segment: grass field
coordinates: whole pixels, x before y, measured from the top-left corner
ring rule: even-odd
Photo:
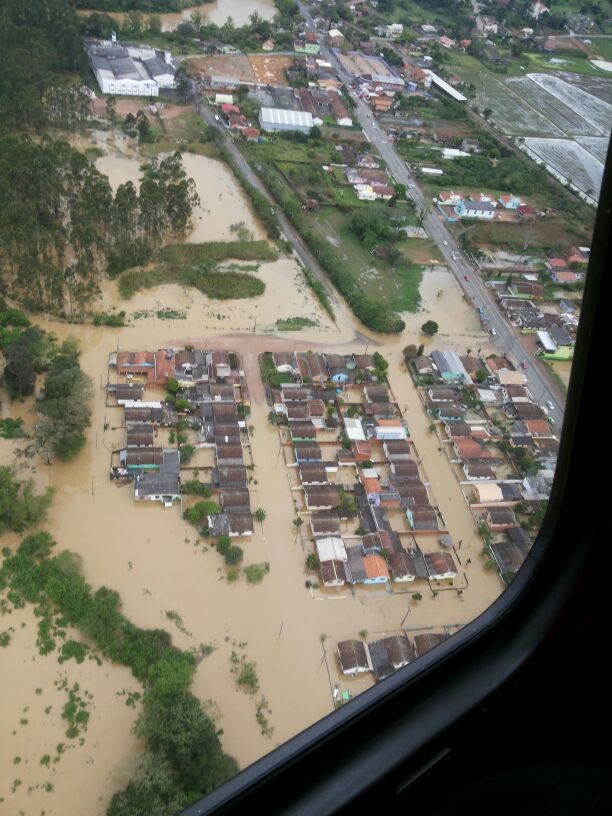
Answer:
[[[277,257],[266,241],[237,241],[235,242],[214,242],[199,244],[183,244],[169,245],[161,249],[156,258],[156,265],[150,269],[135,269],[124,272],[119,279],[119,287],[122,297],[128,298],[141,288],[149,288],[168,283],[175,283],[196,288],[212,298],[227,299],[250,297],[262,294],[265,288],[264,282],[253,276],[239,271],[215,271],[210,265],[227,259],[242,260],[273,260]]]
[[[538,221],[535,233],[530,239],[527,249],[524,248],[525,228],[518,224],[496,222],[471,224],[466,227],[465,223],[459,222],[448,224],[449,228],[458,235],[467,229],[468,234],[481,246],[499,250],[503,249],[514,252],[522,253],[526,251],[533,253],[539,253],[549,250],[562,253],[572,245],[589,245],[592,237],[592,227],[578,223],[571,223],[561,218],[551,218]]]
[[[527,54],[520,57],[520,64],[525,66],[525,73],[532,71],[542,71],[546,72],[559,71],[588,74],[594,76],[606,76],[607,72],[592,65],[586,57],[571,56],[561,53],[559,55],[551,54]],[[551,60],[563,60],[563,64],[556,62],[551,62]]]
[[[339,257],[352,272],[363,291],[370,296],[380,300],[394,310],[407,311],[416,311],[420,301],[419,288],[421,280],[422,270],[420,263],[413,262],[411,253],[416,249],[415,245],[426,243],[421,241],[409,240],[396,243],[405,260],[396,267],[375,259],[350,229],[345,215],[339,211],[332,208],[326,208],[314,217],[318,232],[327,239],[331,239],[330,244],[336,248]],[[432,255],[428,250],[426,263]]]
[[[595,37],[591,37],[592,43],[589,50],[596,51],[599,57],[605,60],[612,61],[612,38]]]

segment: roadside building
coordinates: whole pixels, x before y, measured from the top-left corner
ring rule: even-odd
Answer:
[[[457,569],[454,560],[449,552],[439,551],[440,552],[426,553],[424,556],[428,574],[430,580],[451,580],[455,578],[457,574]]]
[[[342,641],[338,643],[338,653],[341,671],[346,675],[354,675],[372,670],[372,664],[366,644],[361,641],[355,639]]]
[[[412,582],[418,578],[427,578],[427,570],[424,558],[420,552],[416,550],[406,550],[402,549],[400,552],[389,554],[389,564],[394,581],[399,582]]]
[[[399,669],[409,664],[416,656],[416,652],[406,636],[394,635],[368,644],[369,651],[375,678],[379,681],[389,676]]]
[[[336,512],[316,512],[311,515],[310,520],[310,524],[313,536],[316,539],[328,536],[339,536],[341,527],[339,517]]]
[[[160,502],[166,507],[172,507],[175,501],[181,502],[181,496],[178,476],[171,473],[152,473],[150,472],[137,475],[134,480],[134,501],[141,501]]]
[[[260,124],[262,129],[268,132],[300,132],[305,134],[309,134],[314,124],[312,115],[308,112],[287,110],[278,108],[261,108],[259,115]]]
[[[413,640],[417,657],[419,657],[426,653],[449,638],[450,635],[443,633],[436,633],[429,632],[413,636]]]
[[[319,570],[323,585],[327,587],[335,587],[342,586],[348,581],[345,564],[341,561],[337,560],[330,560],[320,563]]]

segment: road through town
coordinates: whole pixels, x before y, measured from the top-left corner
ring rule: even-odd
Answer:
[[[369,108],[352,90],[353,77],[347,72],[334,52],[327,47],[323,37],[319,36],[321,55],[333,65],[355,104],[354,112],[367,138],[376,147],[396,181],[407,186],[407,195],[414,200],[418,212],[424,212],[423,226],[438,246],[449,268],[454,274],[459,284],[476,309],[483,310],[495,346],[516,364],[522,362],[528,386],[534,400],[543,406],[549,402],[555,407],[548,412],[555,423],[556,431],[560,430],[563,421],[564,400],[544,368],[526,352],[515,330],[501,314],[490,291],[482,282],[474,268],[464,256],[454,237],[447,228],[440,213],[434,209],[416,184],[406,164],[401,158]],[[299,9],[309,29],[319,35],[311,15],[304,3],[298,0]]]

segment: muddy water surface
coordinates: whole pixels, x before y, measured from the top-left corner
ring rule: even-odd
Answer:
[[[215,240],[231,240],[237,237],[236,232],[231,230],[232,225],[243,224],[256,240],[266,236],[251,210],[250,203],[227,165],[220,161],[194,154],[182,153],[183,165],[188,176],[193,178],[201,204],[193,210],[193,229],[185,241],[194,243]],[[113,192],[122,184],[131,181],[138,188],[140,184],[142,159],[125,155],[124,144],[119,144],[117,149],[104,156],[97,158],[95,164],[98,170],[108,176]]]
[[[193,14],[199,14],[203,22],[213,23],[217,25],[223,25],[230,16],[236,27],[248,24],[250,16],[254,13],[267,20],[271,20],[277,12],[274,0],[215,0],[213,2],[191,7],[181,12],[160,14],[162,31],[173,31],[181,22],[190,21]],[[111,12],[111,16],[123,23],[128,14],[124,12]],[[92,14],[92,10],[79,10],[79,14],[84,15]]]
[[[105,585],[119,591],[125,614],[139,626],[168,628],[177,644],[187,649],[209,643],[214,651],[199,664],[192,691],[204,702],[214,700],[224,747],[243,767],[334,709],[332,694],[334,683],[355,694],[372,684],[369,678],[346,679],[337,674],[335,643],[366,629],[371,637],[399,630],[468,623],[500,593],[499,579],[482,569],[478,555],[480,546],[468,508],[404,367],[401,349],[410,342],[425,342],[419,333],[420,324],[431,317],[441,325],[436,345],[479,348],[487,340],[449,273],[441,270],[424,273],[422,312],[407,317],[408,327],[402,337],[369,336],[343,306],[337,310],[337,325],[331,322],[314,302],[293,260],[284,259],[259,267],[268,289],[261,299],[218,303],[174,285],[139,293],[119,308],[146,313],[123,330],[46,323],[61,338],[74,333],[82,343],[82,365],[94,383],[93,417],[87,446],[72,464],[32,462],[39,485],[53,484],[58,491],[46,525],[62,546],[81,555],[84,575],[94,588]],[[381,588],[311,592],[305,585],[304,555],[309,543],[294,532],[292,497],[276,430],[269,425],[256,356],[266,349],[315,348],[360,352],[379,349],[390,362],[389,383],[404,413],[421,459],[421,470],[456,542],[463,539],[458,561],[462,562],[464,594],[442,590],[436,598],[423,590],[423,601],[413,601],[410,592],[390,594]],[[252,508],[264,507],[267,518],[244,543],[245,564],[268,562],[271,569],[261,585],[249,585],[243,577],[229,585],[220,556],[181,519],[178,509],[134,506],[129,487],[120,487],[108,480],[111,451],[123,444],[120,410],[105,405],[108,352],[118,349],[150,349],[189,342],[205,347],[235,349],[242,354],[252,402]],[[0,775],[6,812],[67,814],[78,800],[79,812],[102,813],[113,791],[121,785],[139,746],[129,729],[136,713],[114,694],[135,684],[126,670],[107,664],[58,665],[56,655],[38,657],[31,614],[23,612],[26,626],[0,654],[6,684],[0,712],[4,736],[16,730],[0,752]],[[53,793],[27,786],[46,783],[38,761],[60,738],[63,727],[57,705],[46,715],[34,689],[43,687],[42,700],[51,699],[58,672],[77,677],[93,696],[99,721],[90,725],[85,744],[55,765]],[[253,696],[237,690],[231,655],[255,662],[260,688]],[[278,317],[311,316],[321,325],[306,331],[274,336],[270,333]],[[185,320],[160,321],[153,312],[161,306],[183,310]],[[271,734],[264,735],[254,716],[264,697]],[[15,755],[27,756],[30,782],[12,766]],[[223,226],[213,228],[203,219],[206,241],[227,236]],[[125,180],[135,167],[121,162],[113,183]],[[187,633],[178,630],[165,613],[178,612]],[[105,303],[116,300],[112,283],[104,291]],[[11,783],[18,776],[24,782],[11,793]],[[27,729],[18,725],[20,717],[29,719]],[[225,223],[239,220],[232,211]],[[27,715],[15,714],[30,705]]]

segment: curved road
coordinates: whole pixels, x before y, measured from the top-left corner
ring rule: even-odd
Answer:
[[[533,399],[541,406],[549,402],[555,407],[547,409],[555,424],[555,429],[558,433],[563,422],[564,406],[548,375],[524,349],[513,326],[502,316],[489,289],[484,285],[473,267],[462,254],[454,237],[447,228],[442,216],[437,210],[431,211],[429,202],[416,184],[405,163],[400,157],[368,106],[350,89],[353,78],[344,68],[338,58],[320,37],[321,55],[333,64],[339,76],[355,103],[354,113],[357,117],[367,138],[375,145],[397,182],[406,185],[408,197],[413,199],[418,209],[426,212],[422,225],[438,246],[440,251],[461,287],[477,309],[483,309],[488,318],[488,326],[497,333],[491,339],[503,354],[509,355],[514,363],[524,362],[524,373]],[[319,35],[309,11],[302,1],[298,0],[298,5],[309,29]]]

